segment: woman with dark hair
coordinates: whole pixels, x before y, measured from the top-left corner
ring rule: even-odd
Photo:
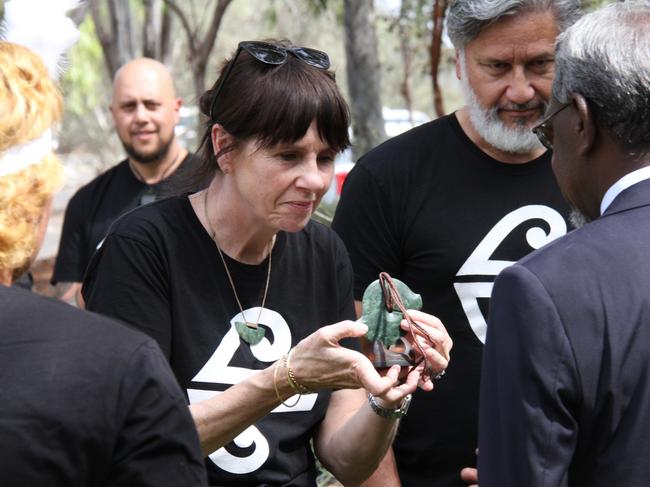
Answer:
[[[413,369],[403,384],[398,382],[399,367],[393,367],[382,378],[363,354],[338,344],[344,338],[364,336],[367,326],[353,321],[352,272],[344,246],[331,230],[309,219],[332,180],[335,155],[348,146],[348,108],[335,83],[326,53],[283,43],[242,42],[211,90],[201,97],[201,111],[209,118],[202,146],[206,164],[201,191],[164,200],[135,210],[116,222],[88,269],[83,292],[89,309],[123,319],[157,339],[187,395],[207,460],[211,485],[315,485],[316,471],[310,443],[322,463],[347,485],[361,482],[374,470],[393,438],[397,422],[417,385],[431,391],[432,381],[421,377],[422,367]],[[410,341],[418,340],[434,376],[446,368],[452,343],[440,322],[429,314],[411,313],[433,338],[431,343],[409,334]]]

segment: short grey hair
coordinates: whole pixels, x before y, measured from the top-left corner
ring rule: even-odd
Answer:
[[[504,17],[527,11],[541,11],[552,10],[559,32],[563,31],[579,18],[581,13],[580,0],[452,0],[447,15],[447,32],[456,49],[462,50],[466,44],[476,38],[482,29]]]
[[[587,100],[599,124],[610,131],[625,147],[640,147],[650,145],[650,3],[646,0],[629,1],[622,3],[615,3],[585,16],[559,37],[556,49],[556,70],[552,93],[558,102],[567,103],[573,94],[580,94]]]

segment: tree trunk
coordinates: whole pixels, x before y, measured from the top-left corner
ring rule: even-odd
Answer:
[[[180,7],[179,3],[173,0],[164,0],[168,7],[177,15],[186,34],[188,39],[189,57],[190,64],[192,68],[195,88],[197,98],[201,96],[205,90],[206,82],[205,78],[208,61],[215,44],[218,31],[224,15],[227,8],[232,0],[218,0],[215,5],[208,29],[203,38],[199,38],[198,33],[198,29],[191,26],[187,16]]]
[[[431,64],[431,73],[433,89],[434,108],[437,116],[440,117],[446,114],[444,109],[442,93],[438,81],[439,68],[441,57],[442,35],[445,14],[447,9],[448,0],[435,0],[435,5],[433,11],[433,23],[432,40],[430,52]]]
[[[160,37],[160,59],[164,64],[169,65],[171,64],[172,47],[171,40],[171,32],[172,18],[170,9],[166,5],[163,6],[162,23]]]
[[[104,58],[109,75],[111,80],[119,67],[135,57],[135,48],[134,35],[131,21],[132,15],[128,0],[108,0],[108,28],[105,21],[101,6],[101,0],[90,0],[90,9],[98,39],[102,47]]]
[[[155,59],[162,61],[162,51],[161,40],[163,12],[163,4],[162,0],[143,0],[145,13],[143,28],[143,56]]]
[[[347,63],[347,77],[350,96],[354,139],[353,154],[356,159],[383,141],[386,137],[382,112],[380,89],[381,85],[380,74],[380,66],[378,57],[373,0],[344,0],[345,10],[344,20],[345,28],[345,44]]]
[[[408,112],[409,120],[410,124],[413,125],[413,100],[412,96],[411,83],[413,63],[413,49],[411,45],[411,33],[406,25],[408,14],[408,10],[413,8],[407,0],[402,0],[399,18],[397,19],[398,25],[398,35],[400,43],[400,50],[402,57],[403,78],[400,84],[400,92],[404,100],[406,108]]]

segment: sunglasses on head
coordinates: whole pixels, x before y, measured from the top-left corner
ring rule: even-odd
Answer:
[[[213,96],[210,111],[211,120],[216,121],[214,114],[215,103],[241,51],[245,51],[260,62],[271,65],[281,65],[286,63],[289,53],[304,63],[320,69],[327,70],[330,66],[329,56],[324,52],[318,50],[305,47],[286,47],[258,41],[243,41],[238,44],[238,48],[235,54],[232,58],[219,84],[216,88]]]
[[[545,148],[552,150],[553,148],[553,140],[554,134],[552,124],[552,119],[559,113],[573,103],[565,103],[556,110],[548,115],[537,125],[531,129]]]

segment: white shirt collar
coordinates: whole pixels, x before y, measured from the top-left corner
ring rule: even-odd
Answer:
[[[647,166],[631,172],[622,177],[609,188],[603,197],[600,208],[601,217],[617,196],[626,189],[640,182],[650,178],[650,166]]]

